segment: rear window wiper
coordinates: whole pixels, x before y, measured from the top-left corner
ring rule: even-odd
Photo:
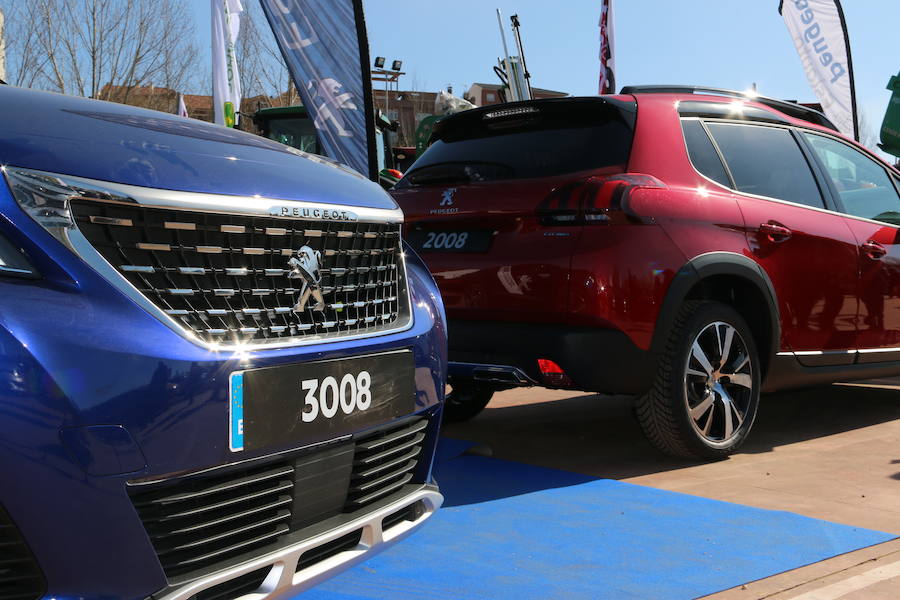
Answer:
[[[408,185],[421,185],[447,183],[468,183],[510,178],[514,177],[514,170],[510,166],[494,162],[481,161],[466,163],[440,163],[424,166],[411,172],[404,178]]]

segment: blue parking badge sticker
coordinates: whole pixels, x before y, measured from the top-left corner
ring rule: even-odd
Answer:
[[[230,450],[234,452],[242,451],[244,447],[243,434],[243,372],[235,372],[230,375],[230,433],[229,437],[230,443]]]

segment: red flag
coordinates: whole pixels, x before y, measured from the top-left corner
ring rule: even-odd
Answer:
[[[600,66],[598,93],[602,94],[615,93],[615,79],[614,72],[615,68],[614,53],[614,36],[613,23],[612,0],[601,0],[601,14],[599,23],[600,31],[600,50],[599,54]]]

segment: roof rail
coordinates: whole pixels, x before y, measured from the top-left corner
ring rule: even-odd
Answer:
[[[655,93],[668,94],[682,94],[686,93],[714,95],[751,100],[780,111],[792,117],[808,121],[833,130],[839,131],[832,121],[822,113],[814,109],[793,102],[756,95],[750,92],[745,92],[700,86],[682,85],[638,85],[636,86],[626,86],[621,89],[620,94],[651,94]]]

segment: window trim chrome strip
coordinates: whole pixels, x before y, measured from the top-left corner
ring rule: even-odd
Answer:
[[[782,351],[777,353],[777,356],[836,356],[850,354],[871,354],[895,352],[900,354],[900,347],[887,347],[885,348],[870,348],[858,349],[836,350],[814,350],[792,351]]]
[[[685,139],[682,130],[682,137],[685,142],[684,146],[688,161],[695,173],[708,182],[725,192],[755,199],[769,201],[828,214],[839,217],[852,219],[881,226],[886,226],[900,229],[900,225],[878,221],[826,208],[817,207],[778,198],[749,193],[730,188],[710,178],[699,171],[690,158]],[[729,124],[740,124],[796,130],[800,133],[807,132],[831,138],[848,146],[872,158],[891,175],[894,175],[893,171],[885,167],[886,163],[866,149],[849,144],[842,138],[829,132],[824,132],[816,129],[793,124],[785,125],[773,123],[746,121],[738,121],[723,119],[706,119],[698,117],[680,117],[680,120],[692,120],[718,122]]]

